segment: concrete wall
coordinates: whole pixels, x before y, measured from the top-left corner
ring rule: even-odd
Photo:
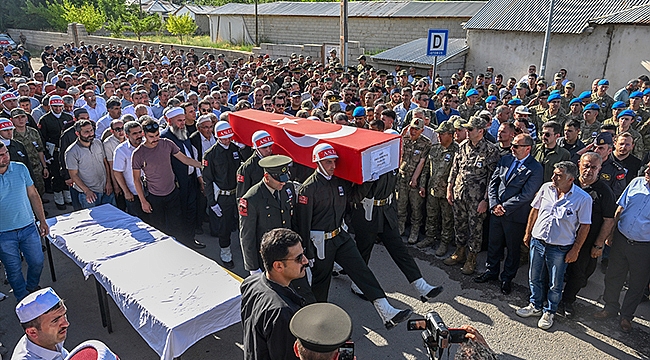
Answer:
[[[258,47],[253,48],[253,53],[257,55],[260,54],[268,54],[272,59],[281,58],[285,61],[289,59],[292,53],[301,54],[305,56],[311,56],[316,61],[323,62],[322,53],[322,44],[305,44],[301,45],[285,44],[279,44],[263,43]],[[348,49],[349,53],[348,62],[349,67],[358,63],[356,59],[362,54],[364,54],[365,49],[361,47],[359,42],[351,41],[348,44]]]
[[[465,67],[466,55],[460,55],[437,66],[436,74],[438,74],[442,77],[445,84],[449,83],[451,75],[457,73],[458,69],[461,69]],[[412,66],[415,67],[417,75],[428,76],[428,70],[432,67],[419,64],[414,64],[398,62],[378,61],[370,61],[368,62],[377,69],[383,69],[391,73],[395,70],[395,65],[401,65],[403,69],[407,69]]]
[[[650,27],[621,26],[611,27],[597,25],[591,33],[576,34],[552,34],[550,41],[546,75],[548,80],[562,67],[568,70],[568,78],[576,83],[576,92],[588,90],[593,79],[605,76],[610,80],[611,95],[626,84],[628,80],[648,71],[641,66],[641,60],[650,61],[650,49],[644,45],[650,37]],[[496,73],[501,73],[505,78],[513,76],[518,79],[525,75],[529,64],[540,64],[544,38],[544,33],[532,33],[498,31],[468,30],[467,42],[470,48],[465,69],[482,73],[488,65],[494,66]],[[612,45],[610,50],[610,36],[612,40]]]
[[[460,24],[470,18],[369,18],[350,17],[348,27],[349,40],[358,41],[362,47],[369,51],[385,50],[419,38],[427,37],[428,29],[433,28],[449,29],[451,38],[465,38],[466,32]],[[259,16],[259,34],[263,42],[296,44],[315,43],[339,43],[339,17],[273,16]],[[251,36],[255,35],[255,16],[244,16],[244,20]]]
[[[617,25],[614,29],[611,44],[610,54],[605,73],[605,77],[611,80],[616,79],[618,85],[614,91],[622,87],[627,81],[640,75],[641,74],[650,74],[650,48],[647,44],[650,37],[650,26]]]
[[[71,23],[67,33],[61,33],[16,29],[8,29],[7,31],[14,39],[18,39],[21,31],[27,37],[27,47],[31,49],[41,49],[45,46],[51,44],[57,46],[66,43],[73,43],[74,39],[73,32]],[[120,44],[124,46],[131,47],[135,45],[140,46],[144,45],[157,47],[160,43],[156,43],[126,39],[88,35],[83,26],[84,25],[77,25],[78,41],[84,41],[88,45],[113,43],[114,44]],[[167,48],[172,45],[177,49],[182,49],[187,51],[192,47],[197,53],[201,54],[205,51],[212,54],[224,54],[228,60],[241,57],[247,58],[251,53],[243,51],[231,50],[214,48],[162,43]]]

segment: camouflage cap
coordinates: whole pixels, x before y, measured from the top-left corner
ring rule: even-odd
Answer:
[[[420,130],[424,128],[424,120],[419,118],[415,118],[411,121],[410,125],[412,129],[413,128]]]
[[[453,133],[455,132],[455,128],[453,122],[451,121],[445,121],[441,123],[435,131],[440,134],[443,133]]]
[[[472,116],[467,123],[463,124],[462,126],[469,129],[471,128],[480,129],[484,129],[487,125],[487,121],[481,117],[476,116]]]

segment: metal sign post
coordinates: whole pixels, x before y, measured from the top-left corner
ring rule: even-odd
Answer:
[[[434,56],[433,72],[432,77],[432,81],[435,80],[437,67],[437,56],[446,56],[447,52],[449,30],[445,29],[429,29],[428,33],[427,44],[427,56]]]

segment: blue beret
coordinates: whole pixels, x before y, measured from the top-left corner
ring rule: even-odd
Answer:
[[[395,88],[391,90],[391,95],[396,93],[400,93],[400,89],[396,88]]]
[[[494,101],[498,101],[497,97],[493,95],[492,95],[488,97],[487,96],[486,103],[488,103]]]
[[[508,105],[514,105],[518,106],[522,104],[522,100],[517,98],[513,99],[508,102]]]
[[[640,91],[635,91],[631,93],[629,97],[632,98],[638,98],[636,97],[640,98],[643,97],[643,93]]]
[[[643,96],[650,95],[650,88],[648,88],[643,91]]]
[[[599,111],[600,109],[600,108],[597,104],[593,103],[588,103],[584,108],[585,112],[587,110],[594,110]]]
[[[553,93],[548,97],[547,101],[550,102],[554,100],[559,100],[561,99],[561,95],[558,93]]]
[[[366,111],[364,107],[359,106],[355,108],[353,112],[353,117],[357,117],[366,116]]]
[[[561,90],[554,90],[550,92],[550,95],[555,94],[553,93],[561,94],[560,91]]]
[[[602,80],[598,81],[597,85],[599,86],[604,85],[609,85],[609,81],[606,79],[600,79]]]
[[[617,119],[622,117],[623,116],[629,116],[633,118],[637,117],[636,116],[636,113],[632,110],[628,109],[623,111],[618,114]]]
[[[478,94],[477,90],[473,89],[470,89],[468,92],[467,90],[466,97],[474,96],[472,95],[478,95]]]
[[[595,141],[597,145],[601,145],[608,144],[612,145],[613,143],[613,138],[611,133],[609,132],[599,132],[597,136]]]
[[[625,103],[622,101],[616,101],[616,102],[612,104],[611,109],[623,109],[627,107]]]
[[[578,97],[578,98],[582,100],[583,99],[592,97],[591,96],[591,91],[585,91],[581,93]]]
[[[581,99],[577,98],[575,98],[571,100],[569,104],[570,106],[576,103],[582,104],[582,103]]]
[[[437,95],[441,92],[446,90],[446,87],[444,86],[440,86],[435,90],[435,94]]]

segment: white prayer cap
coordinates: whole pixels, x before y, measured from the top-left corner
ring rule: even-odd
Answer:
[[[165,116],[169,119],[170,119],[176,116],[183,115],[184,115],[184,111],[182,108],[178,107],[173,107],[171,108],[165,112]]]
[[[37,318],[51,309],[61,301],[59,297],[51,287],[48,287],[34,292],[28,295],[17,304],[15,310],[20,322],[22,323],[26,323]]]
[[[212,120],[210,115],[208,114],[204,114],[206,115],[201,115],[197,120],[197,126],[205,122],[211,122]]]

